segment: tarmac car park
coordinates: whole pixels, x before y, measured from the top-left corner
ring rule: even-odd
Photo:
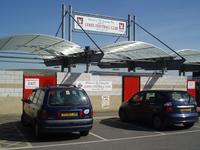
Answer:
[[[67,134],[64,133],[60,134],[48,134],[41,139],[37,139],[34,135],[34,131],[29,127],[23,127],[20,121],[20,116],[7,116],[9,115],[0,116],[0,149],[40,149],[44,150],[63,149],[68,149],[75,150],[73,149],[92,150],[113,149],[117,150],[126,149],[146,149],[150,150],[167,149],[171,150],[176,149],[189,150],[187,149],[195,150],[199,149],[200,143],[199,144],[200,132],[200,123],[198,122],[192,127],[189,129],[185,129],[183,125],[171,127],[164,131],[160,132],[154,130],[151,126],[140,123],[131,123],[121,122],[117,114],[117,113],[112,112],[102,113],[94,113],[94,123],[93,127],[88,136],[82,138],[79,133]]]

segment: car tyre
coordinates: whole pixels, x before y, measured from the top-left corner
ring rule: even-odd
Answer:
[[[125,111],[121,109],[119,111],[119,116],[121,121],[124,122],[128,122],[129,120],[127,115]]]
[[[21,115],[21,122],[23,126],[28,126],[28,122],[26,121],[26,117],[24,113]]]
[[[186,129],[190,128],[195,124],[193,123],[183,123],[183,124]]]
[[[87,131],[81,131],[80,134],[82,136],[87,136],[89,133],[88,129]]]
[[[153,127],[157,130],[162,131],[160,130],[164,130],[165,126],[164,122],[162,118],[159,116],[157,115],[153,117]]]
[[[35,122],[34,127],[34,134],[36,138],[41,138],[42,137],[41,128],[40,130],[38,122]]]

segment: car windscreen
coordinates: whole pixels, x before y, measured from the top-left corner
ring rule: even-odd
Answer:
[[[89,103],[89,99],[86,93],[84,92],[86,91],[75,89],[52,89],[51,91],[50,89],[48,103],[51,106],[68,106],[81,105],[85,105]]]
[[[192,101],[193,99],[187,92],[181,91],[171,91],[173,92],[168,92],[167,94],[170,99],[170,100],[175,101]]]

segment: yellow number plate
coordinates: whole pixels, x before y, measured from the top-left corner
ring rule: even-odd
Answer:
[[[73,117],[78,116],[78,113],[76,112],[69,112],[67,113],[61,113],[61,117]]]
[[[183,108],[179,110],[182,112],[191,112],[191,108]]]

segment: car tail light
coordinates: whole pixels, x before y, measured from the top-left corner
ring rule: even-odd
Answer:
[[[61,116],[61,112],[57,112],[57,118],[60,118]]]
[[[164,104],[164,112],[173,112],[173,110],[172,103],[170,102],[168,102]]]
[[[42,110],[38,112],[38,117],[41,119],[48,119],[49,115],[47,111],[46,110]]]
[[[93,117],[93,113],[94,114],[92,109],[89,114],[92,118]]]
[[[83,111],[80,111],[79,114],[80,117],[83,117],[84,115]]]

